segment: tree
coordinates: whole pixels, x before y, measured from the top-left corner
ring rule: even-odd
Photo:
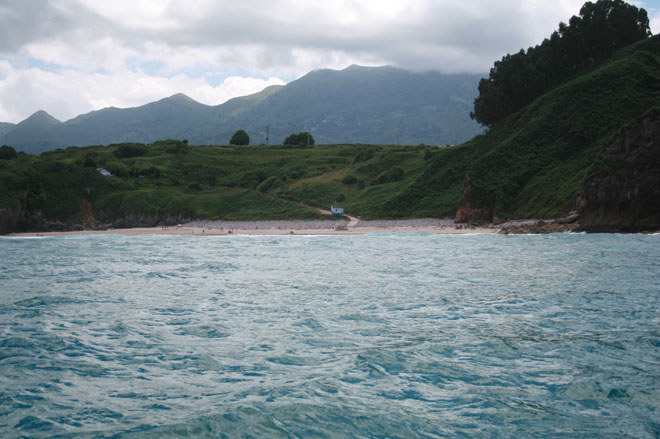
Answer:
[[[490,126],[507,116],[519,110],[543,94],[567,80],[583,69],[595,65],[608,57],[615,51],[633,43],[651,36],[647,12],[621,0],[599,0],[594,3],[587,1],[580,10],[580,15],[571,17],[568,25],[560,22],[558,30],[540,44],[512,55],[508,54],[499,61],[496,61],[487,78],[482,79],[479,84],[479,95],[474,103],[474,111],[469,115],[483,125]]]
[[[289,135],[284,141],[283,145],[314,145],[315,143],[314,139],[309,132],[299,132],[301,133],[293,134]]]
[[[248,135],[244,130],[240,129],[233,134],[233,135],[230,141],[230,145],[249,145],[250,140]]]
[[[120,144],[113,154],[119,158],[129,158],[141,156],[145,155],[147,152],[147,148],[144,144],[130,143]]]
[[[17,153],[13,147],[6,145],[2,145],[0,148],[0,159],[4,159],[8,160],[13,159],[17,157]]]
[[[87,156],[86,154],[83,164],[83,166],[86,167],[96,168],[97,166],[96,162],[95,161],[92,156],[88,154]]]

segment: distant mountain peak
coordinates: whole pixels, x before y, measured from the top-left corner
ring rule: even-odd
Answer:
[[[167,98],[166,99],[170,100],[186,102],[192,102],[199,103],[197,101],[182,93],[177,93]]]
[[[60,124],[62,122],[58,120],[42,109],[34,113],[23,121],[18,124],[21,125],[34,125],[36,124],[44,126],[48,126]]]
[[[345,71],[350,71],[361,70],[365,68],[366,67],[355,64],[353,64],[342,70]]]
[[[164,104],[170,106],[174,105],[175,106],[200,107],[204,106],[205,107],[207,106],[182,93],[177,93],[167,97],[163,98],[159,100],[145,105],[149,106],[154,104],[157,106]],[[140,108],[139,106],[135,108]]]
[[[30,116],[27,118],[51,118],[56,119],[49,114],[49,113],[44,110],[38,110]]]
[[[359,70],[363,70],[361,71],[375,69],[389,68],[393,68],[394,67],[388,65],[378,66],[363,66],[355,64],[352,64],[344,69],[344,71]]]

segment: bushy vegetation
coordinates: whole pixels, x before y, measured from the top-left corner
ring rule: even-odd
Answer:
[[[490,72],[489,77],[481,80],[479,84],[479,95],[474,104],[474,110],[471,116],[483,125],[491,126],[505,117],[519,110],[540,96],[586,68],[600,63],[617,50],[651,36],[648,17],[645,9],[640,9],[621,0],[600,0],[595,3],[587,2],[581,9],[579,15],[571,18],[568,25],[560,22],[559,29],[539,45],[512,55],[508,54],[501,60],[496,62]]]
[[[285,145],[314,145],[315,143],[313,136],[309,133],[305,131],[306,132],[301,132],[296,134],[292,134],[286,137],[283,143]]]
[[[10,160],[15,158],[17,157],[17,153],[15,149],[10,146],[6,145],[2,145],[0,148],[0,159],[6,160]]]
[[[239,129],[232,136],[229,143],[231,145],[249,145],[250,141],[250,140],[249,136],[245,130]]]
[[[114,155],[119,158],[125,158],[136,157],[141,156],[146,154],[147,152],[145,145],[141,144],[129,143],[131,144],[123,144],[117,145]]]
[[[272,146],[189,146],[176,139],[147,145],[124,145],[76,147],[44,153],[39,156],[19,155],[18,159],[0,165],[0,183],[7,189],[0,199],[0,207],[12,207],[26,198],[28,211],[42,211],[47,218],[58,220],[72,218],[80,212],[81,199],[86,196],[92,203],[96,216],[106,221],[137,213],[159,214],[164,212],[191,218],[248,220],[286,218],[319,218],[323,216],[312,206],[327,208],[336,200],[341,199],[355,211],[369,213],[363,206],[371,202],[367,187],[359,182],[371,182],[383,172],[400,166],[400,176],[410,175],[409,184],[422,163],[423,147],[345,145],[308,147]],[[405,186],[405,180],[388,179],[380,184],[396,192]],[[354,165],[353,160],[365,147],[373,151],[371,159]],[[103,177],[90,162],[111,171],[114,177]],[[145,151],[140,155],[125,154],[130,150]],[[349,172],[354,177],[346,180],[348,185],[341,182]]]

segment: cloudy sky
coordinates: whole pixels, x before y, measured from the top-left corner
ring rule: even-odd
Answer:
[[[585,0],[110,0],[0,0],[0,121],[17,123],[41,108],[62,121],[107,106],[126,107],[137,106],[181,92],[205,104],[217,105],[232,97],[254,93],[269,85],[289,83],[316,68],[342,69],[352,64],[369,65],[393,65],[413,70],[437,70],[445,72],[487,72],[495,60],[508,53],[537,44],[571,16],[577,14]],[[660,31],[660,0],[630,1],[648,11],[653,33]]]

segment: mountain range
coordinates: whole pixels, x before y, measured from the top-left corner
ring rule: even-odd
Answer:
[[[450,75],[433,72],[416,73],[392,67],[371,67],[351,66],[343,70],[316,70],[284,86],[271,86],[256,94],[235,98],[216,106],[204,105],[183,94],[178,94],[138,107],[121,109],[112,107],[90,112],[62,122],[43,111],[38,111],[18,124],[0,123],[0,143],[13,146],[16,150],[36,154],[56,148],[128,142],[150,143],[162,139],[186,139],[191,145],[226,144],[237,129],[247,130],[253,144],[281,144],[284,138],[294,132],[309,131],[319,144],[352,143],[387,144],[425,144],[440,145],[461,143],[480,133],[481,127],[469,117],[481,74],[458,74]]]

